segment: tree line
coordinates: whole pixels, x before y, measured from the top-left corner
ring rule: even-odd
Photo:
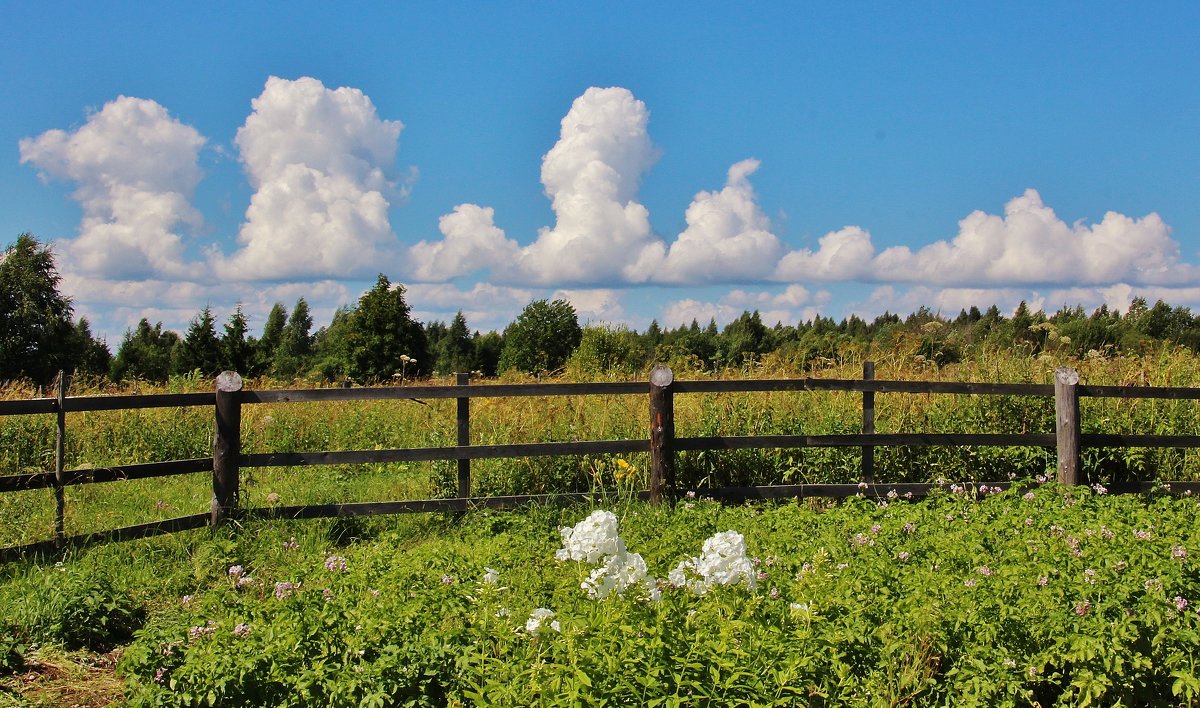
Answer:
[[[282,302],[274,304],[258,337],[252,334],[240,304],[220,327],[208,306],[195,315],[183,336],[144,319],[125,333],[113,356],[105,342],[93,336],[86,318],[74,319],[71,300],[61,294],[52,252],[29,234],[21,234],[0,259],[0,381],[26,379],[46,386],[59,370],[117,381],[136,379],[161,382],[172,376],[237,371],[244,376],[371,383],[469,371],[485,377],[512,370],[545,375],[567,370],[577,374],[637,374],[655,363],[667,363],[679,370],[720,370],[770,361],[804,372],[828,362],[867,357],[872,352],[898,352],[936,366],[954,363],[983,350],[1000,348],[1036,356],[1048,353],[1075,356],[1097,356],[1140,351],[1166,344],[1200,352],[1200,319],[1187,308],[1136,298],[1124,314],[1103,306],[1089,313],[1081,307],[1063,307],[1050,315],[1021,303],[1009,317],[996,307],[963,309],[953,319],[923,307],[906,317],[887,312],[869,321],[853,315],[839,321],[819,315],[803,323],[766,325],[758,311],[747,311],[722,328],[713,320],[664,330],[655,320],[642,333],[625,326],[580,325],[575,309],[565,300],[535,300],[501,332],[472,332],[461,310],[450,322],[424,323],[413,319],[404,286],[382,274],[356,304],[337,309],[329,325],[315,329],[308,303],[300,297],[288,311]]]

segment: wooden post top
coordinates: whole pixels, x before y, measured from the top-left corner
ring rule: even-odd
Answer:
[[[222,371],[216,379],[216,390],[220,392],[234,392],[241,391],[243,387],[243,381],[239,374],[233,371]]]
[[[1055,383],[1062,385],[1078,385],[1080,378],[1078,373],[1075,369],[1067,367],[1058,367],[1055,371]]]
[[[663,388],[669,386],[673,381],[673,373],[669,366],[659,365],[653,368],[650,374],[650,381],[652,385]]]

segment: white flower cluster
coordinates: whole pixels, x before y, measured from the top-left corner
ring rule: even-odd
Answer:
[[[652,591],[654,583],[653,579],[647,580],[647,567],[641,554],[627,552],[624,541],[618,536],[618,519],[609,511],[597,510],[575,526],[559,529],[564,546],[556,552],[556,559],[583,561],[599,565],[580,586],[593,598],[601,599],[614,592],[621,594],[629,588],[640,583],[646,584],[648,593]]]
[[[526,622],[525,628],[528,633],[535,635],[537,634],[545,622],[553,617],[555,613],[547,608],[536,608],[531,614],[529,618]],[[549,627],[556,632],[561,632],[561,626],[557,620],[553,620],[548,623]]]
[[[731,530],[715,534],[704,542],[701,555],[681,562],[668,576],[668,580],[673,586],[687,587],[697,594],[703,594],[716,585],[731,585],[743,583],[752,591],[757,586],[753,565],[747,556],[744,537],[738,532]],[[690,573],[700,577],[688,578]]]
[[[624,544],[618,535],[618,521],[615,515],[608,511],[597,510],[573,527],[561,527],[560,532],[564,546],[556,552],[557,560],[567,560],[584,561],[591,563],[596,563],[609,556],[614,556],[624,552]]]

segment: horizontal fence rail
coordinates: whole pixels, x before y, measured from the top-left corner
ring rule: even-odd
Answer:
[[[859,447],[862,451],[861,481],[855,484],[804,484],[706,489],[703,496],[732,502],[757,499],[840,498],[862,495],[880,498],[921,497],[950,485],[923,483],[878,483],[874,478],[875,448],[946,446],[991,447],[1027,446],[1057,449],[1059,482],[1070,485],[1079,483],[1079,456],[1081,448],[1110,447],[1200,448],[1200,435],[1080,433],[1080,397],[1200,400],[1200,388],[1081,385],[1074,370],[1058,369],[1053,384],[875,380],[873,363],[864,362],[862,379],[776,379],[677,381],[668,367],[656,367],[643,382],[472,384],[468,374],[458,374],[456,385],[405,386],[244,391],[240,375],[227,371],[217,378],[214,392],[65,397],[65,379],[60,375],[56,397],[0,402],[0,416],[56,415],[55,470],[0,475],[0,493],[52,488],[56,502],[54,539],[0,550],[0,560],[109,541],[126,540],[223,523],[230,518],[275,519],[336,517],[423,512],[462,512],[477,508],[507,508],[521,504],[570,502],[595,498],[590,492],[479,497],[470,495],[471,460],[551,456],[650,453],[650,486],[638,495],[655,503],[680,497],[675,481],[675,457],[679,452],[820,447]],[[443,447],[332,451],[282,451],[247,454],[241,453],[241,409],[244,405],[392,400],[428,401],[441,399],[456,400],[457,445]],[[405,500],[246,509],[239,504],[240,468],[342,465],[456,460],[458,467],[458,498]],[[673,400],[675,394],[838,391],[862,395],[862,433],[830,435],[769,435],[682,437],[675,436]],[[470,400],[479,398],[580,396],[640,395],[649,397],[648,437],[635,439],[495,444],[470,444]],[[215,410],[213,457],[65,470],[66,413],[206,406]],[[875,433],[876,394],[929,394],[1051,397],[1055,404],[1055,433]],[[160,477],[201,472],[212,475],[212,504],[209,512],[89,534],[67,536],[64,529],[65,486]],[[1142,492],[1165,489],[1182,494],[1200,494],[1200,482],[1130,482],[1109,484],[1109,492]],[[970,492],[1007,490],[1008,482],[962,487]]]

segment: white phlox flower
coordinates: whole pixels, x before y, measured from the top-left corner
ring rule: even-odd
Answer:
[[[536,635],[546,621],[552,618],[555,613],[547,608],[537,608],[531,612],[530,616],[526,623],[525,628],[528,633]],[[556,619],[548,623],[548,626],[556,632],[561,631],[559,623]]]
[[[581,583],[581,587],[588,592],[589,597],[602,600],[614,591],[620,594],[633,585],[643,582],[647,577],[647,566],[641,554],[625,552],[622,542],[621,552],[615,555],[609,556],[603,565],[594,569],[587,579]]]
[[[715,534],[704,542],[701,555],[681,562],[668,576],[668,581],[674,586],[687,587],[697,594],[703,594],[713,586],[743,583],[751,590],[755,589],[757,582],[752,562],[747,557],[744,537],[740,533],[731,530]],[[699,578],[689,578],[689,573],[700,576]]]
[[[598,563],[608,556],[615,556],[624,552],[624,544],[618,535],[618,522],[616,516],[609,511],[597,510],[573,527],[562,527],[560,531],[563,547],[557,551],[556,556],[559,560],[568,560],[585,561],[589,563]]]

